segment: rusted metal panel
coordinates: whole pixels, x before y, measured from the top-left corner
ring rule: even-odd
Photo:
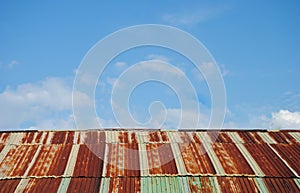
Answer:
[[[273,144],[271,145],[279,154],[287,163],[298,175],[299,177],[300,173],[300,144],[288,144],[290,145],[284,144]]]
[[[150,175],[174,175],[178,174],[178,173],[173,153],[170,144],[166,143],[158,143],[154,144],[146,144],[147,156],[148,156],[149,170]]]
[[[73,145],[68,145],[54,144],[52,145],[42,145],[40,150],[37,155],[35,160],[30,160],[34,163],[28,173],[28,176],[59,176],[63,175],[68,159],[72,146]]]
[[[104,143],[106,142],[106,138],[105,133],[104,131],[91,130],[89,131],[84,131],[85,135],[80,136],[83,138],[85,139],[83,139],[85,144],[93,144]],[[80,133],[83,134],[83,132]]]
[[[10,133],[8,132],[0,132],[0,144],[5,144],[10,135]]]
[[[298,188],[293,179],[289,178],[263,178],[263,180],[266,186],[270,193],[271,192],[281,192],[283,193],[300,192],[299,188]]]
[[[258,132],[238,132],[239,136],[243,139],[244,143],[255,143],[257,144],[264,143],[263,139],[256,133]]]
[[[140,176],[140,165],[138,144],[136,143],[131,143],[126,144],[107,144],[107,159],[106,157],[107,162],[105,166],[105,172],[104,176],[110,177],[125,176]]]
[[[80,145],[79,151],[77,157],[76,163],[73,174],[72,176],[77,177],[100,177],[102,176],[103,166],[103,160],[105,148],[105,144],[103,143],[99,143],[101,144],[91,144],[87,146],[88,145]]]
[[[169,142],[168,136],[167,135],[165,131],[152,131],[154,132],[149,132],[149,141],[152,142],[157,142],[161,143],[165,142]]]
[[[108,193],[109,192],[122,192],[139,193],[141,190],[141,179],[138,177],[130,177],[118,178],[112,177],[114,178],[110,178],[109,185]]]
[[[269,132],[269,135],[278,143],[296,143],[296,141],[291,135],[290,136],[288,132]]]
[[[236,144],[222,143],[216,143],[212,144],[213,149],[218,157],[223,167],[225,172],[228,174],[233,174],[246,175],[244,174],[253,175],[254,173],[249,164],[235,145]]]
[[[300,186],[299,176],[300,154],[299,132],[295,131],[274,132],[240,131],[185,131],[123,130],[93,130],[91,131],[38,131],[7,133],[0,133],[0,192],[8,192],[12,190],[18,192],[54,192],[58,191],[79,192],[225,192],[299,192]]]
[[[23,192],[38,193],[43,192],[56,193],[59,187],[61,180],[61,178],[38,178],[36,179],[30,179],[25,187],[22,191]]]
[[[8,180],[0,180],[0,193],[13,193],[20,182],[20,179],[12,179]]]
[[[260,167],[266,176],[273,177],[295,177],[295,176],[284,163],[281,159],[281,158],[276,155],[268,145],[269,144],[252,144],[248,143],[250,144],[244,144],[244,145]]]
[[[212,131],[208,132],[207,132],[209,137],[210,137],[211,142],[220,143],[233,143],[233,142],[229,136],[228,136],[226,132]]]
[[[215,174],[216,172],[210,159],[206,151],[201,143],[197,143],[194,142],[187,144],[178,144],[181,154],[187,173],[188,174]],[[175,155],[178,153],[174,153]]]
[[[68,186],[68,188],[67,192],[70,193],[95,193],[99,192],[100,185],[101,179],[102,178],[92,178],[87,177],[83,178],[72,178]]]
[[[255,183],[252,178],[242,177],[218,177],[218,182],[222,193],[223,192],[233,192],[231,193],[240,192],[260,192],[256,186]]]
[[[37,146],[36,145],[28,146],[18,145],[20,146],[8,145],[9,149],[8,153],[7,153],[3,159],[0,164],[0,177],[3,178],[14,177],[23,176],[32,159],[34,155],[37,150]]]

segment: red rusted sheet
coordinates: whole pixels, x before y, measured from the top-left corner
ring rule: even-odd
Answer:
[[[295,176],[284,163],[275,153],[267,144],[253,144],[247,143],[249,144],[244,144],[247,149],[251,155],[253,157],[260,167],[265,174],[270,177],[295,177]]]
[[[105,176],[111,177],[124,176],[140,176],[140,170],[139,155],[138,144],[136,143],[128,143],[126,144],[109,144],[107,145],[108,149],[108,155],[107,153],[108,159],[107,158],[108,163],[106,165],[106,172]]]
[[[106,140],[105,133],[104,131],[90,130],[92,131],[87,131],[85,132],[86,136],[84,140],[85,142],[85,144],[92,144],[103,143],[107,142],[104,140]]]
[[[269,132],[269,135],[278,143],[296,143],[296,141],[292,136],[287,133],[289,132]]]
[[[148,159],[149,171],[151,175],[161,174],[165,175],[166,174],[173,175],[178,174],[178,173],[172,150],[170,144],[166,143],[157,143],[155,144],[147,144],[146,147]]]
[[[80,145],[75,167],[74,169],[73,176],[77,177],[81,176],[82,177],[100,177],[102,176],[103,166],[103,161],[105,148],[105,144],[104,143],[100,143],[98,144],[94,144],[84,145]]]
[[[74,136],[74,132],[72,131],[63,131],[59,132],[55,132],[53,138],[52,136],[51,144],[72,144],[73,142]]]
[[[28,174],[30,176],[50,176],[52,175],[57,176],[61,176],[64,172],[69,156],[72,146],[72,145],[57,145],[52,144],[54,145],[42,145],[39,153],[35,160],[30,160],[34,162],[33,165]]]
[[[300,144],[288,144],[290,145],[284,144],[272,144],[272,146],[280,155],[286,162],[287,160],[288,165],[293,168],[293,170],[297,172],[298,175],[300,175]]]
[[[154,132],[149,132],[150,143],[151,142],[169,142],[168,136],[167,135],[165,131],[152,131]]]
[[[211,161],[208,156],[202,144],[198,143],[192,142],[188,144],[178,144],[185,166],[186,169],[188,174],[214,174],[216,173]]]
[[[90,178],[86,177],[84,178],[72,178],[68,187],[67,193],[98,193],[99,191],[100,186],[101,178]]]
[[[36,178],[38,179],[30,179],[23,191],[23,192],[38,193],[46,192],[49,193],[56,193],[59,187],[61,180],[61,178],[44,178],[40,179]]]
[[[266,186],[270,193],[271,192],[275,192],[290,193],[295,192],[299,193],[300,191],[296,184],[294,180],[289,178],[263,178],[263,180]]]
[[[12,179],[8,180],[0,180],[0,193],[14,193],[14,192],[16,188],[20,182],[20,179]]]
[[[265,143],[261,137],[256,133],[258,132],[238,132],[239,136],[243,139],[245,143],[256,143],[260,144],[261,143]]]
[[[256,192],[258,193],[259,191],[256,186],[255,183],[252,178],[242,177],[217,177],[221,192],[228,192],[232,193],[241,192],[250,192],[248,193]]]
[[[224,170],[227,174],[240,174],[244,175],[246,174],[250,175],[254,174],[249,164],[235,145],[236,144],[224,143],[214,143],[212,146],[221,163]]]
[[[209,132],[208,133],[209,137],[210,137],[212,142],[219,143],[233,143],[233,142],[230,137],[226,134],[226,132],[211,131]]]
[[[32,160],[37,150],[38,146],[34,145],[26,146],[21,145],[19,146],[15,146],[9,145],[10,150],[9,151],[0,164],[0,176],[6,177],[10,177],[23,176],[28,167]]]
[[[141,190],[141,179],[137,177],[132,177],[116,178],[112,177],[114,178],[110,178],[109,191],[107,192],[118,192],[139,193]]]

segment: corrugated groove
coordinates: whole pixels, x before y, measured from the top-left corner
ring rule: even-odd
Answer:
[[[295,177],[294,175],[289,169],[282,161],[270,148],[267,144],[245,144],[245,146],[262,170],[266,175],[272,177],[272,176],[289,177]]]
[[[163,175],[167,174],[172,175],[178,174],[178,173],[172,150],[170,144],[166,143],[162,143],[162,144],[157,143],[155,144],[146,144],[147,156],[148,156],[149,170],[150,175]]]
[[[37,149],[36,145],[29,146],[25,146],[19,145],[21,146],[11,146],[8,153],[7,153],[3,159],[0,164],[0,176],[1,178],[14,177],[23,176],[33,157]]]
[[[272,144],[271,146],[277,151],[284,160],[286,160],[286,161],[290,167],[292,167],[294,171],[298,174],[299,177],[300,173],[300,145],[298,144],[288,144],[290,145],[282,144]]]
[[[13,179],[11,180],[0,180],[0,193],[13,193],[17,187],[20,182],[20,179]]]
[[[40,179],[30,179],[27,184],[23,191],[23,192],[38,193],[44,192],[51,193],[56,193],[59,187],[61,180],[60,178],[44,178]]]
[[[300,133],[293,132],[289,132],[290,135],[295,139],[297,143],[300,143]]]
[[[78,177],[82,176],[83,177],[98,177],[102,176],[103,164],[103,159],[100,159],[104,157],[105,146],[104,142],[99,144],[94,144],[84,145],[80,145],[79,151],[77,157],[76,164],[74,169],[73,176]],[[98,156],[94,153],[94,152],[98,152]]]
[[[43,145],[41,150],[34,163],[31,170],[28,173],[29,176],[59,176],[63,175],[69,156],[72,146],[73,145],[52,144],[54,145]]]
[[[100,188],[99,184],[101,183],[101,178],[91,178],[85,177],[87,178],[72,178],[69,184],[67,192],[70,193],[95,193],[99,192],[99,188]]]
[[[263,139],[256,133],[258,132],[240,132],[238,133],[240,137],[244,140],[244,143],[256,143],[261,144],[259,143],[264,143]]]
[[[222,143],[213,143],[212,146],[222,165],[226,173],[228,174],[253,175],[254,173],[246,160],[235,145],[236,144]]]

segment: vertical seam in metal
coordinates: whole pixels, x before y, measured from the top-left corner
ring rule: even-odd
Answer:
[[[78,144],[74,145],[72,145],[72,147],[69,157],[68,162],[67,162],[63,176],[65,177],[69,177],[73,176],[73,174],[76,164],[79,151],[80,147],[80,145]]]
[[[283,161],[286,166],[290,169],[295,176],[299,177],[296,171],[291,167],[290,166],[286,160],[282,157],[281,156],[277,151],[277,150],[270,145],[271,144],[267,144],[273,151],[281,160],[282,161]]]

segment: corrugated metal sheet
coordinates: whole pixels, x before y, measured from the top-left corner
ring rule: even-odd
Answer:
[[[144,130],[93,130],[91,131],[41,131],[19,132],[0,132],[0,192],[115,192],[263,192],[300,192],[300,153],[299,131],[275,131],[271,132],[261,131],[166,131]]]

